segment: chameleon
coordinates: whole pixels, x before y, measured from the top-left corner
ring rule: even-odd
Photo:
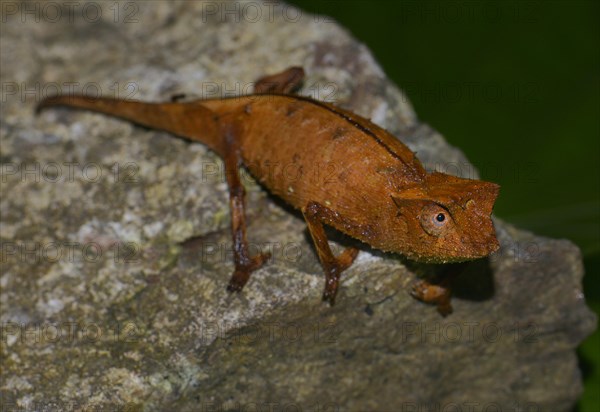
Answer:
[[[467,261],[486,257],[499,248],[491,214],[500,186],[491,182],[461,178],[439,172],[428,172],[413,152],[397,138],[368,119],[332,104],[296,94],[306,76],[302,67],[291,67],[282,72],[262,77],[256,81],[253,93],[240,96],[182,102],[174,96],[169,102],[157,103],[69,94],[47,97],[38,104],[37,112],[55,105],[94,111],[124,119],[148,128],[163,130],[180,137],[203,143],[223,159],[228,187],[233,243],[234,270],[227,287],[229,292],[239,292],[244,288],[253,272],[262,267],[270,258],[269,252],[250,256],[246,230],[245,189],[241,182],[239,169],[243,166],[266,188],[302,213],[325,275],[324,301],[334,305],[342,272],[351,266],[358,253],[356,245],[347,247],[335,257],[330,247],[324,226],[329,226],[384,252],[398,253],[411,260],[438,264]],[[442,315],[451,311],[449,286],[422,281],[413,290],[413,297],[437,305]],[[266,165],[282,165],[277,169]]]

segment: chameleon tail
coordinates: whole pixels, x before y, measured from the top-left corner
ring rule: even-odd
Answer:
[[[128,120],[139,125],[172,133],[181,137],[201,142],[205,144],[215,151],[219,148],[218,127],[214,112],[202,105],[201,101],[186,103],[149,103],[130,100],[90,97],[79,95],[60,95],[46,98],[40,102],[36,108],[36,114],[49,107],[63,106],[93,111]]]

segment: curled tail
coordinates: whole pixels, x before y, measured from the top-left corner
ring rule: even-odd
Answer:
[[[219,148],[219,136],[217,120],[214,112],[202,105],[201,101],[185,103],[154,103],[108,98],[89,97],[81,95],[59,95],[46,98],[39,103],[36,109],[36,114],[49,107],[62,106],[93,111],[128,120],[139,125],[154,129],[163,130],[185,138],[201,142],[218,152]]]

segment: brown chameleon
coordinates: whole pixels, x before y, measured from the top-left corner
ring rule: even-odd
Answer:
[[[185,138],[203,143],[223,158],[229,189],[235,268],[228,286],[228,291],[241,291],[252,272],[260,268],[270,257],[267,253],[251,256],[248,250],[244,205],[245,190],[240,180],[239,169],[242,165],[269,190],[302,212],[326,276],[323,300],[334,304],[341,273],[351,265],[358,253],[356,247],[349,247],[337,256],[332,253],[324,229],[328,225],[377,249],[401,254],[413,260],[432,263],[460,262],[485,257],[499,248],[491,216],[492,209],[500,187],[490,182],[460,178],[438,172],[428,173],[412,151],[387,131],[361,116],[327,103],[293,94],[303,80],[303,68],[293,67],[281,73],[258,79],[253,94],[238,97],[181,102],[153,103],[69,95],[50,97],[40,103],[37,110],[52,106],[67,106],[95,111],[125,119],[150,128],[163,130]],[[441,312],[451,311],[448,288],[423,282],[413,291],[417,298],[437,304]],[[323,164],[329,172],[323,176]],[[282,165],[275,169],[265,165]]]

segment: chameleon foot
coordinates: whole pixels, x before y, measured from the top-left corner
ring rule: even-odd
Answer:
[[[247,264],[243,264],[237,265],[233,274],[227,287],[227,292],[240,292],[248,281],[250,276],[253,271],[257,270],[261,267],[270,259],[271,255],[270,253],[262,253],[258,255],[253,257]]]
[[[421,280],[414,285],[411,294],[415,298],[423,302],[437,305],[438,312],[443,316],[449,315],[453,310],[450,300],[451,296],[451,289],[439,284],[432,284],[424,280]]]

